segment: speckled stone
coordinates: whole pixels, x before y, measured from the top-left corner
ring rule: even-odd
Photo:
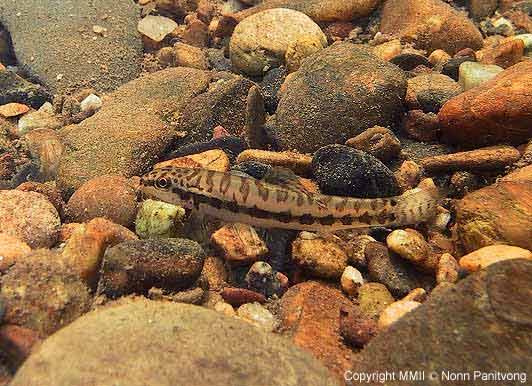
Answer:
[[[32,248],[50,247],[54,245],[58,239],[60,226],[60,218],[56,209],[47,199],[44,195],[34,192],[27,192],[15,190],[0,191],[0,233],[4,233],[15,237],[25,242]]]

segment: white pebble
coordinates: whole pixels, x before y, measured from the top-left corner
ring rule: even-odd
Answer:
[[[350,296],[355,296],[358,292],[359,287],[364,283],[363,275],[355,268],[351,266],[347,266],[344,271],[341,277],[341,285],[344,292]]]
[[[89,94],[80,104],[81,111],[85,112],[86,111],[95,112],[99,110],[102,106],[102,102],[101,98],[94,94]]]

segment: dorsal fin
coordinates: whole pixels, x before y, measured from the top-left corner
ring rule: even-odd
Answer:
[[[273,167],[263,176],[262,181],[279,186],[287,190],[302,194],[314,202],[318,206],[323,209],[327,209],[327,205],[319,199],[316,194],[310,191],[301,183],[299,178],[292,170],[281,167]]]

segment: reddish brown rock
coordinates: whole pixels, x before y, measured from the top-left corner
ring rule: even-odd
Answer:
[[[437,140],[440,131],[438,117],[435,113],[425,113],[421,110],[411,110],[404,116],[403,123],[405,131],[408,135],[410,137],[416,140],[425,142]]]
[[[0,349],[3,359],[6,359],[12,367],[19,367],[30,354],[34,346],[41,341],[37,333],[30,329],[10,324],[5,324],[0,329]]]
[[[5,271],[18,260],[29,254],[31,252],[31,248],[24,242],[15,237],[5,234],[0,233],[0,273]]]
[[[103,255],[107,247],[117,244],[123,241],[136,240],[137,236],[129,230],[104,218],[97,218],[90,221],[86,224],[79,224],[71,230],[71,234],[66,243],[61,253],[62,257],[80,276],[86,283],[93,285],[98,281],[98,273]]]
[[[48,336],[88,311],[91,301],[91,297],[87,288],[72,268],[63,263],[59,255],[46,249],[40,249],[20,260],[2,277],[2,284],[0,295],[5,302],[6,310],[4,321],[10,324],[14,324],[34,330],[42,337]]]
[[[532,179],[529,174],[523,173],[522,179],[505,179],[467,195],[456,204],[456,235],[467,253],[489,245],[504,243],[532,250],[532,239],[529,234],[532,227]]]
[[[502,170],[517,161],[520,157],[520,153],[516,148],[509,146],[494,146],[475,150],[425,158],[421,161],[421,165],[427,172],[432,173],[442,172],[447,173],[458,171],[483,172],[494,172]]]
[[[211,241],[215,247],[221,251],[226,260],[236,263],[248,263],[256,261],[261,256],[267,253],[268,249],[265,243],[260,238],[254,228],[246,224],[232,223],[224,226],[211,235]]]
[[[483,42],[481,33],[468,18],[440,0],[389,0],[384,5],[380,29],[382,33],[401,36],[403,40],[414,42],[417,47],[431,52],[437,49],[441,49],[448,53],[453,54],[465,48],[478,49],[482,47]]]
[[[532,95],[529,91],[532,87],[532,61],[523,61],[500,73],[493,79],[479,86],[469,90],[450,100],[443,106],[438,115],[441,127],[442,137],[448,142],[470,148],[502,143],[519,144],[527,141],[532,135],[532,116],[529,109],[532,104]]]
[[[248,289],[240,288],[227,287],[222,290],[221,295],[224,300],[228,303],[234,306],[239,306],[243,304],[256,302],[263,303],[266,301],[265,296],[257,292]]]
[[[29,111],[29,107],[23,104],[17,103],[6,103],[8,104],[0,105],[0,116],[2,116],[6,118],[14,117],[25,113]]]
[[[365,315],[360,311],[358,307],[351,307],[340,310],[340,332],[345,341],[349,344],[355,347],[362,347],[370,341],[378,332],[378,328],[376,320]]]
[[[128,227],[132,226],[135,219],[137,209],[136,194],[132,185],[125,177],[113,175],[106,175],[91,179],[81,186],[71,197],[67,205],[67,216],[71,222],[78,222],[82,223],[98,217],[103,217],[123,226]]]
[[[514,39],[500,44],[494,47],[490,47],[476,52],[477,61],[484,64],[497,65],[503,68],[508,68],[519,62],[522,58],[524,53],[524,42],[520,39]]]
[[[350,366],[349,362],[353,355],[352,351],[343,343],[340,333],[340,309],[352,307],[352,303],[339,290],[319,282],[311,281],[298,284],[290,288],[283,297],[281,301],[281,308],[282,328],[292,339],[296,345],[309,351],[325,365],[338,379],[342,380],[344,371]]]

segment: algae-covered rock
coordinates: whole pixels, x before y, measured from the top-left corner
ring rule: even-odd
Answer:
[[[186,212],[183,208],[175,205],[159,201],[149,199],[144,201],[141,205],[135,221],[135,232],[141,239],[146,239],[158,237],[167,238],[175,237],[184,220]]]

